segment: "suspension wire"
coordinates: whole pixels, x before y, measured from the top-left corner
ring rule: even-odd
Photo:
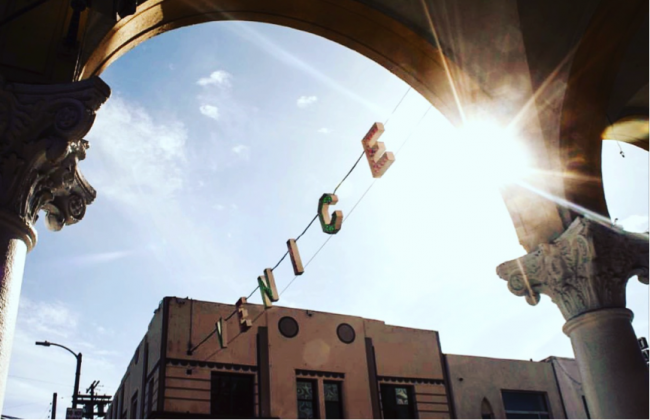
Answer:
[[[409,87],[391,113],[384,123],[384,126],[387,125],[390,119],[394,114],[403,101],[411,90],[412,89],[409,85]]]
[[[364,155],[365,153],[365,149],[348,172],[335,188],[333,194],[335,194],[338,189],[356,167]],[[384,125],[386,125],[402,103],[412,88],[409,87],[399,101],[389,116],[385,120]],[[297,242],[308,230],[318,217],[317,213],[303,231],[295,240]],[[324,246],[331,238],[331,235],[305,265],[305,269],[313,259]],[[281,258],[271,270],[275,270],[283,261],[289,253],[287,250]],[[259,285],[245,298],[248,299],[253,296],[260,287]],[[235,310],[224,320],[228,320],[238,312]],[[202,342],[202,343],[214,333],[214,331]],[[288,284],[290,285],[297,277],[297,276]],[[289,287],[286,286],[281,294]],[[414,129],[407,139],[409,138],[414,131]],[[354,209],[359,202],[352,208]],[[365,196],[365,192],[361,197]],[[420,121],[425,117],[423,116]],[[416,126],[419,125],[419,121]]]
[[[215,329],[211,332],[198,344],[188,351],[188,352],[190,355],[203,344],[216,332],[217,332],[217,327],[215,327]]]
[[[413,135],[416,131],[419,126],[426,116],[426,115],[434,108],[430,105],[420,118],[405,140],[395,153],[396,156]],[[374,179],[369,186],[350,210],[347,216],[346,220],[348,220],[355,209],[374,185],[378,179]],[[324,242],[321,246],[305,265],[305,269],[309,264],[324,247],[329,241],[334,236],[329,236]],[[291,285],[297,278],[299,276],[295,276],[280,293],[281,296]]]

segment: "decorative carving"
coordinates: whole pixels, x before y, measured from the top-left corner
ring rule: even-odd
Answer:
[[[95,199],[97,193],[87,182],[77,167],[77,163],[85,158],[89,143],[82,138],[91,128],[97,111],[110,95],[110,88],[96,76],[85,81],[56,85],[31,85],[6,83],[0,78],[0,212],[4,223],[12,223],[12,228],[21,232],[30,250],[36,243],[36,233],[33,226],[41,210],[46,211],[46,224],[49,229],[57,231],[82,219],[89,204]]]
[[[518,296],[524,296],[529,304],[536,305],[539,301],[540,293],[547,294],[560,309],[564,317],[568,320],[583,313],[605,308],[625,308],[625,286],[630,277],[637,275],[641,282],[648,284],[648,235],[626,232],[615,226],[603,224],[590,219],[578,217],[559,238],[552,243],[540,245],[537,250],[518,259],[501,264],[497,268],[497,274],[508,283],[509,291]]]

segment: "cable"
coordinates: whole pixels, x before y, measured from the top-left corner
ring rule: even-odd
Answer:
[[[413,129],[409,134],[405,140],[395,153],[396,156],[404,146],[409,140],[416,131],[419,126],[429,112],[433,107],[429,106],[420,118]],[[373,181],[359,199],[350,210],[347,216],[346,220],[350,220],[349,219],[355,209],[374,185],[378,179],[374,179]],[[309,264],[323,248],[329,241],[334,236],[330,236],[324,242],[321,246],[305,265],[305,269]],[[280,293],[280,296],[286,291],[297,278],[299,276],[295,276],[288,284]]]
[[[409,85],[409,87],[389,116],[384,123],[384,127],[388,123],[390,119],[406,97],[412,88]]]
[[[305,265],[304,268],[306,268],[316,256],[323,248],[333,237],[334,236],[329,236],[324,242],[321,246]],[[298,276],[295,276],[285,288],[280,292],[280,296],[287,290],[292,283],[296,280]]]
[[[33,378],[24,377],[13,375],[8,375],[9,377],[26,380],[34,381],[39,382],[52,384],[61,385],[69,387],[71,387],[74,385],[62,383],[49,381],[46,381]]]
[[[336,192],[341,185],[347,178],[352,172],[356,167],[360,160],[361,160],[365,153],[365,150],[364,150],[359,157],[352,167],[342,180],[336,187],[333,192],[333,194],[336,194]]]
[[[334,190],[333,195],[335,193],[356,167],[364,155],[365,153],[365,149],[348,172],[338,184]],[[409,87],[399,101],[389,116],[385,120],[384,125],[386,125],[402,103],[412,88]],[[295,239],[296,243],[307,231],[318,217],[316,214],[311,221],[299,236]],[[306,268],[311,261],[332,237],[330,236],[323,244],[307,263],[304,267]],[[289,253],[287,250],[281,258],[271,270],[275,270],[283,261]],[[259,289],[259,285],[245,298],[248,299]],[[228,321],[237,311],[235,310],[224,320]],[[298,277],[296,276],[283,291],[280,295],[285,291],[292,282]],[[200,343],[202,343],[208,339],[214,332],[213,332]],[[359,202],[357,202],[350,212],[354,209]],[[362,195],[362,199],[370,188]],[[410,136],[407,139],[400,148],[404,145]],[[425,117],[423,116],[420,121]],[[419,125],[419,121],[416,127]],[[412,134],[414,130],[410,133]]]

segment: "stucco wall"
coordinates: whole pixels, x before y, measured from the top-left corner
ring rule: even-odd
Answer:
[[[582,388],[582,382],[577,363],[574,359],[563,358],[559,357],[550,357],[544,360],[553,366],[555,373],[561,392],[566,412],[568,418],[575,419],[585,419],[589,418],[585,409],[585,402],[583,402],[584,392]]]
[[[322,391],[322,381],[331,379],[330,374],[337,374],[342,382],[343,410],[345,418],[369,418],[373,417],[365,338],[371,338],[375,352],[378,383],[403,384],[413,386],[420,418],[449,418],[449,411],[437,336],[436,332],[389,326],[382,322],[349,316],[275,306],[266,310],[260,305],[245,304],[254,326],[247,332],[241,334],[237,314],[226,322],[228,341],[226,349],[220,349],[217,337],[213,335],[191,355],[187,354],[189,340],[194,347],[212,333],[220,317],[227,318],[234,310],[236,306],[183,299],[169,298],[164,410],[168,412],[202,415],[210,414],[210,371],[220,371],[255,375],[255,413],[259,415],[260,370],[264,367],[258,365],[258,332],[260,327],[267,327],[270,377],[270,412],[272,417],[297,418],[296,379],[304,376],[318,381],[320,416],[325,416]],[[286,316],[292,317],[299,324],[299,333],[293,338],[283,337],[278,328],[279,321]],[[343,322],[354,328],[355,340],[347,345],[338,338],[337,328]]]
[[[484,398],[488,400],[493,410],[495,418],[506,418],[501,394],[501,390],[510,390],[533,391],[546,393],[551,418],[566,418],[551,364],[542,362],[536,362],[496,359],[469,356],[447,355],[447,359],[449,370],[449,379],[455,404],[456,416],[460,418],[481,418],[481,404]]]

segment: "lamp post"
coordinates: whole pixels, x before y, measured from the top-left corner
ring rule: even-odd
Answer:
[[[75,356],[76,360],[77,360],[76,369],[74,388],[72,400],[72,408],[77,408],[77,400],[79,392],[79,387],[80,375],[82,359],[82,353],[75,353],[68,348],[62,345],[45,341],[41,342],[37,342],[34,344],[48,347],[51,346],[55,346],[60,347],[66,350]]]

